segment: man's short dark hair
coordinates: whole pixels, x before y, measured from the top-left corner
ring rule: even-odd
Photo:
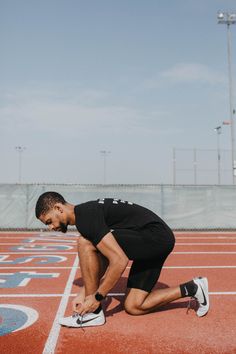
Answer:
[[[46,214],[47,213],[53,208],[56,203],[66,204],[66,202],[62,195],[59,194],[59,193],[51,191],[50,191],[42,194],[38,199],[37,204],[36,202],[35,213],[37,218],[38,218],[42,215]]]

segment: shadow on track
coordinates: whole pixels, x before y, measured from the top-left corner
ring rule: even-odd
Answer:
[[[105,299],[103,303],[103,307],[105,312],[106,312],[106,317],[112,316],[117,313],[124,311],[124,306],[125,296],[122,295],[127,292],[126,291],[127,277],[122,277],[115,286],[110,292],[111,293],[117,293],[116,295],[110,296]],[[186,300],[181,299],[181,301],[176,301],[163,306],[152,312],[159,312],[173,310],[179,308],[186,308],[186,312],[189,302],[189,300],[184,299]],[[164,289],[170,287],[166,284],[158,281],[154,288],[155,290],[158,289]],[[80,287],[84,285],[83,284],[82,278],[78,278],[74,280],[73,285]],[[112,301],[112,298],[116,299],[119,302],[118,305],[111,309],[110,310],[108,309]],[[191,309],[196,309],[196,305],[195,300],[191,301]],[[120,293],[121,295],[118,294]]]

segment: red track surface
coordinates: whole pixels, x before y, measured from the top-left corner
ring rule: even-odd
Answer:
[[[157,287],[164,287],[178,284],[199,275],[205,275],[209,278],[211,308],[207,316],[203,318],[198,318],[193,309],[186,315],[187,299],[182,299],[166,306],[155,313],[138,317],[127,315],[123,309],[123,304],[126,281],[129,269],[126,270],[121,280],[112,291],[113,295],[108,297],[104,305],[107,323],[102,327],[86,328],[86,330],[62,328],[57,324],[58,315],[71,315],[71,301],[78,290],[80,271],[75,262],[76,258],[76,237],[72,236],[45,234],[41,236],[34,233],[0,233],[0,255],[1,259],[0,282],[1,286],[0,291],[1,304],[11,305],[26,306],[37,311],[39,315],[38,319],[27,328],[0,336],[0,354],[41,354],[57,353],[70,354],[74,353],[117,354],[129,353],[138,354],[189,353],[193,354],[204,353],[212,354],[217,353],[236,353],[236,234],[230,233],[176,233],[176,245],[174,251],[167,261],[160,277]],[[7,274],[14,277],[16,273],[29,278],[12,287],[3,287]],[[59,257],[51,263],[41,262],[51,255]],[[0,319],[0,334],[3,319]],[[55,250],[55,245],[61,246]],[[65,250],[62,246],[68,246]],[[42,257],[33,257],[37,255]]]

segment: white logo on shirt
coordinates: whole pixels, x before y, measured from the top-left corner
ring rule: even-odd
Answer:
[[[113,200],[113,204],[117,204],[121,203],[126,204],[133,205],[133,203],[128,201],[126,201],[119,199],[114,198]]]
[[[114,198],[112,202],[114,204],[118,205],[119,203],[133,205],[133,203],[128,201],[125,201],[120,199]],[[104,204],[105,200],[105,198],[101,198],[103,199],[98,199],[98,203],[100,204]]]

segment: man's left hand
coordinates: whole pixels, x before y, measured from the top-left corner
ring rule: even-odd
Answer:
[[[86,296],[84,301],[81,305],[77,312],[82,316],[86,313],[90,313],[96,311],[100,304],[100,302],[95,299],[95,294],[91,295]]]

